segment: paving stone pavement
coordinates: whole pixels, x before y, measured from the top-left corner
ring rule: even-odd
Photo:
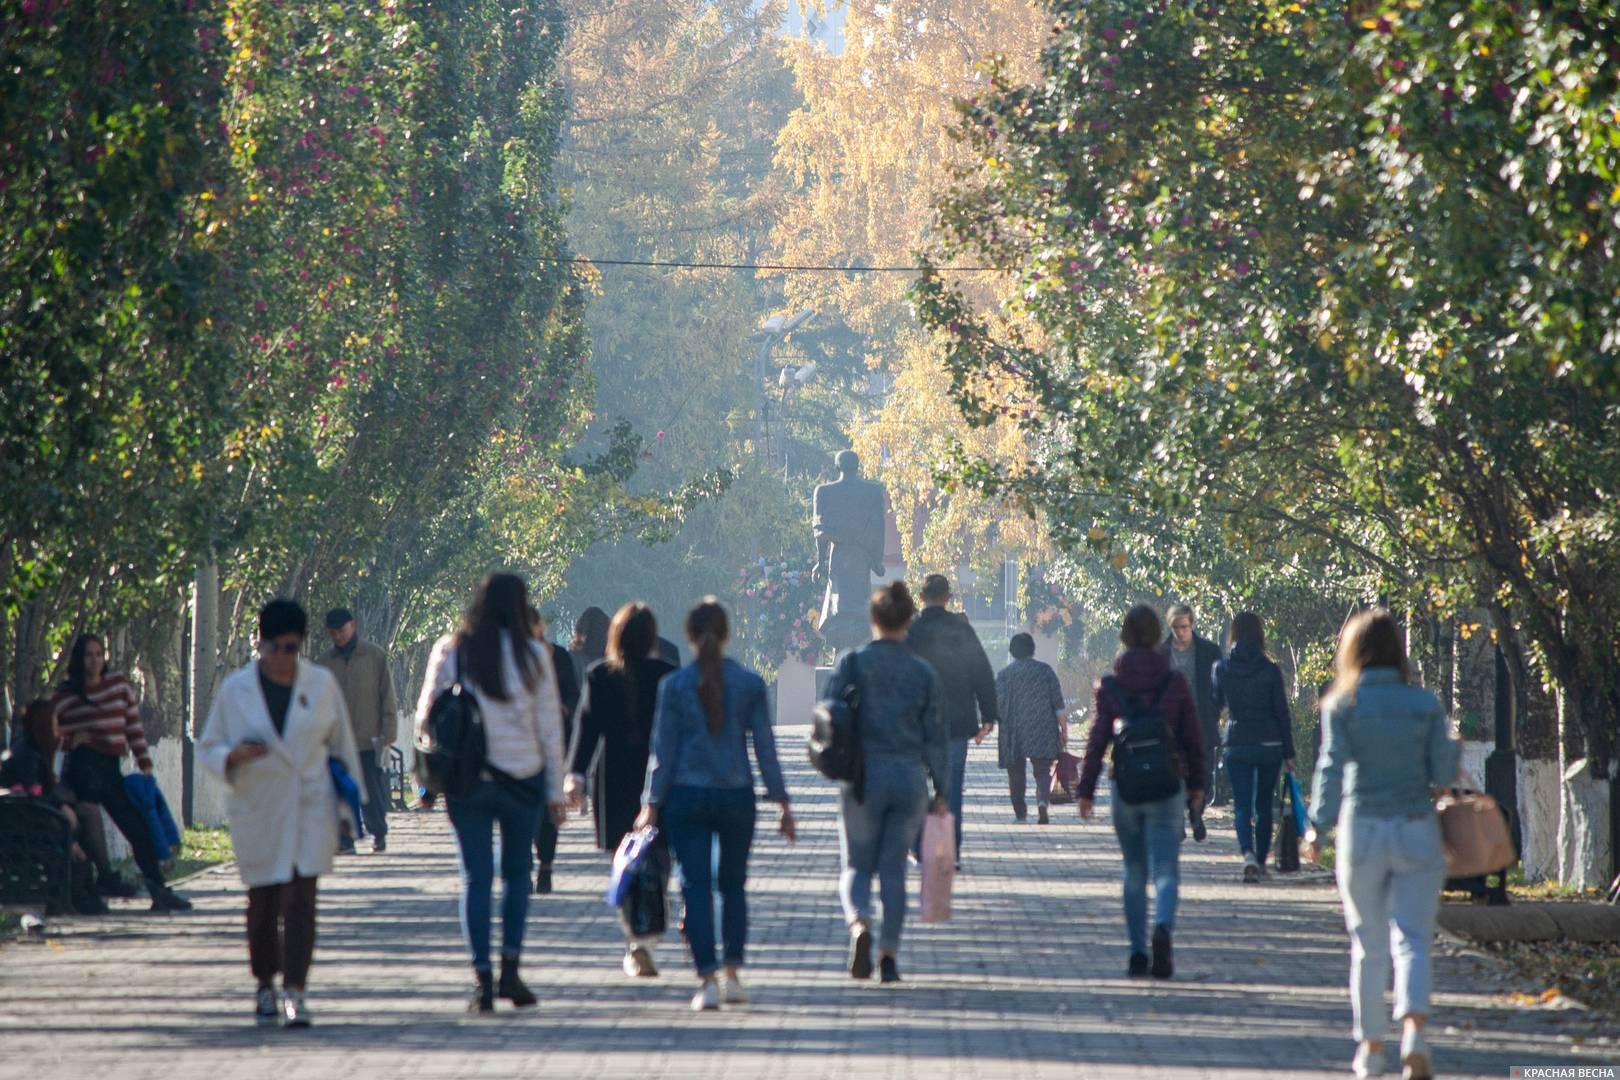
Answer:
[[[832,789],[802,764],[802,730],[778,729],[802,832],[793,848],[770,831],[764,812],[751,868],[750,1007],[701,1016],[686,1009],[693,983],[673,938],[659,950],[663,978],[632,981],[622,976],[616,919],[600,900],[607,857],[591,849],[587,821],[566,827],[554,895],[534,899],[529,919],[524,973],[543,1000],[538,1010],[474,1020],[460,1012],[468,973],[456,923],[457,874],[444,814],[394,814],[388,854],[347,857],[321,884],[320,936],[310,995],[316,1025],[305,1033],[255,1029],[242,928],[244,895],[233,869],[215,869],[185,886],[198,908],[187,916],[154,916],[126,901],[108,918],[55,921],[47,942],[0,947],[0,1076],[40,1080],[108,1075],[123,1080],[265,1080],[554,1076],[593,1077],[931,1078],[1067,1078],[1348,1075],[1347,944],[1336,896],[1324,876],[1243,886],[1230,827],[1218,819],[1207,844],[1186,846],[1174,982],[1126,980],[1115,849],[1106,819],[1082,826],[1072,806],[1054,807],[1052,826],[1014,825],[990,743],[970,756],[965,863],[950,924],[907,927],[900,988],[853,983],[841,972],[847,941],[835,895],[837,852]],[[1510,1064],[1620,1064],[1620,1039],[1589,1013],[1516,1006],[1504,994],[1528,990],[1493,962],[1443,944],[1437,962],[1433,1041],[1441,1076],[1507,1077]]]

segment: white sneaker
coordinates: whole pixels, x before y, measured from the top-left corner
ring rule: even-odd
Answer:
[[[720,997],[718,985],[714,980],[706,980],[691,1000],[691,1008],[693,1012],[714,1011],[720,1009]]]
[[[1244,853],[1243,881],[1247,883],[1257,883],[1260,879],[1260,868],[1253,853]]]
[[[1384,1076],[1386,1069],[1386,1061],[1384,1049],[1370,1050],[1364,1043],[1359,1045],[1352,1066],[1353,1075],[1359,1078]]]
[[[305,1004],[303,991],[284,991],[282,1001],[282,1010],[284,1026],[288,1028],[306,1028],[312,1025],[309,1012]]]
[[[722,997],[723,1003],[727,1005],[746,1005],[749,1001],[748,994],[739,977],[725,979]]]
[[[1431,1080],[1433,1074],[1430,1053],[1426,1040],[1421,1030],[1409,1027],[1403,1035],[1401,1046],[1401,1062],[1403,1066],[1403,1080]]]

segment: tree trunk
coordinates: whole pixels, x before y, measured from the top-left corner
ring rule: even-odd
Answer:
[[[1574,689],[1561,689],[1559,695],[1561,799],[1558,838],[1560,882],[1579,888],[1607,888],[1614,874],[1614,841],[1611,817],[1612,777],[1602,736],[1606,718],[1602,714],[1601,692],[1588,684]]]

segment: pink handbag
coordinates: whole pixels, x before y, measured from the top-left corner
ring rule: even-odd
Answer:
[[[1447,878],[1452,879],[1469,878],[1498,872],[1515,862],[1517,857],[1509,832],[1506,818],[1491,795],[1454,787],[1440,797],[1436,804],[1443,841]]]
[[[955,869],[955,831],[953,814],[947,813],[929,813],[925,818],[921,836],[921,908],[920,921],[924,923],[941,923],[949,921],[951,910],[951,895]]]

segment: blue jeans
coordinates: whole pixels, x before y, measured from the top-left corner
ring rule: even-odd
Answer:
[[[929,803],[925,768],[920,762],[872,758],[866,761],[865,798],[857,804],[848,785],[840,785],[839,832],[842,866],[840,896],[847,922],[871,922],[871,895],[873,874],[879,876],[883,918],[879,938],[879,949],[892,954],[898,950],[906,909],[906,853],[919,834]]]
[[[1282,747],[1256,746],[1233,746],[1226,749],[1224,755],[1226,767],[1233,788],[1234,822],[1241,851],[1245,854],[1253,853],[1261,866],[1266,863],[1272,840],[1274,802],[1277,794],[1283,759]]]
[[[483,781],[466,796],[446,799],[446,808],[457,839],[462,875],[460,914],[463,932],[476,971],[491,971],[490,939],[491,901],[494,873],[493,828],[498,822],[501,835],[500,868],[503,881],[501,955],[517,958],[521,953],[528,907],[532,846],[540,816],[544,809],[544,772],[528,779],[512,782]]]
[[[721,933],[726,967],[743,965],[747,932],[747,906],[745,890],[747,862],[755,828],[755,796],[752,787],[729,789],[676,785],[671,788],[659,816],[679,866],[685,909],[685,933],[697,974],[705,978],[717,970],[713,892],[717,884],[722,898]],[[719,838],[718,881],[712,867],[714,839]]]
[[[1389,983],[1393,947],[1395,1004],[1393,1014],[1398,1019],[1412,1013],[1428,1016],[1432,967],[1431,946],[1446,869],[1438,819],[1433,813],[1410,818],[1378,818],[1346,813],[1338,820],[1336,873],[1352,943],[1351,990],[1356,1039],[1382,1041],[1388,1028],[1383,996]]]
[[[1155,886],[1155,923],[1173,931],[1179,884],[1179,850],[1182,840],[1182,819],[1185,803],[1185,791],[1159,801],[1134,804],[1125,803],[1116,790],[1112,797],[1112,821],[1124,860],[1123,904],[1131,953],[1148,954],[1146,883],[1151,874]]]

